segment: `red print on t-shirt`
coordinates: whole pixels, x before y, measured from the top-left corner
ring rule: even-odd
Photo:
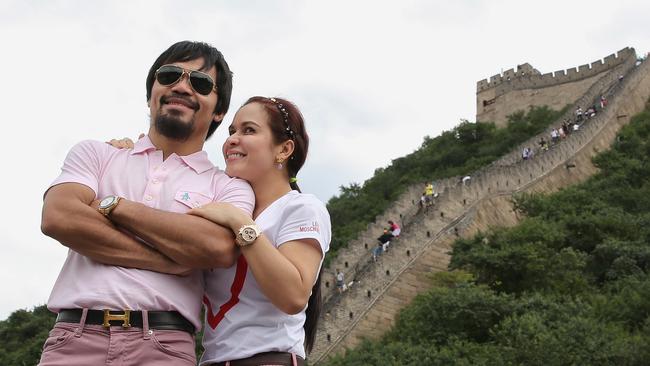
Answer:
[[[244,256],[240,255],[237,262],[236,272],[233,283],[231,286],[231,297],[227,302],[220,306],[219,310],[216,315],[213,312],[211,303],[206,295],[203,296],[203,302],[207,309],[207,322],[212,329],[215,329],[224,317],[226,313],[239,302],[239,296],[243,287],[247,272],[247,263]]]
[[[310,226],[300,226],[298,230],[300,232],[316,232],[320,233],[320,230],[318,222],[314,222],[316,221],[312,222]]]

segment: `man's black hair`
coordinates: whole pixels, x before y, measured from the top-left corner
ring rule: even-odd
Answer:
[[[149,103],[151,96],[152,88],[154,83],[156,70],[163,65],[176,62],[182,62],[191,61],[202,58],[204,62],[201,71],[208,71],[213,66],[216,68],[217,102],[214,112],[216,114],[226,114],[228,110],[231,98],[232,88],[232,74],[226,61],[221,52],[212,46],[204,42],[182,41],[171,46],[158,57],[150,69],[146,80],[147,100]],[[207,134],[206,140],[212,135],[221,122],[221,120],[217,122],[212,121]]]

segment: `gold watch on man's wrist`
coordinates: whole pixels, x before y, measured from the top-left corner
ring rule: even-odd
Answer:
[[[108,217],[113,209],[116,207],[121,199],[121,197],[115,195],[111,195],[106,197],[101,200],[99,204],[98,211],[104,215],[104,216]]]
[[[254,224],[250,225],[245,225],[241,227],[236,235],[235,241],[237,245],[241,247],[250,245],[254,243],[261,233],[260,229]]]

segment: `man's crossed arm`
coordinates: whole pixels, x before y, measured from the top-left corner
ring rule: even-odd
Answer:
[[[45,197],[43,209],[41,229],[43,233],[57,240],[71,249],[101,263],[120,266],[137,268],[172,274],[184,274],[195,268],[227,267],[233,264],[236,258],[236,251],[232,232],[209,221],[195,216],[158,210],[132,201],[122,200],[111,213],[111,221],[99,213],[96,207],[95,192],[87,186],[76,183],[63,183],[50,188]],[[143,239],[148,245],[119,229],[118,226]]]

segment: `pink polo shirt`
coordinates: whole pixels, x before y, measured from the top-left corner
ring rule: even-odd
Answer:
[[[72,182],[85,185],[93,190],[99,199],[113,194],[161,210],[183,213],[194,207],[215,201],[228,202],[250,213],[254,206],[254,193],[246,181],[228,176],[209,161],[206,152],[202,151],[186,156],[170,155],[164,162],[162,152],[156,149],[147,136],[136,142],[134,149],[117,149],[100,141],[83,141],[72,148],[65,159],[61,174],[50,186]],[[195,271],[188,276],[178,276],[143,270],[101,264],[70,249],[67,258],[51,293],[47,307],[54,312],[68,308],[115,309],[179,311],[199,329],[201,324],[200,317],[201,302],[204,286],[201,271]]]

